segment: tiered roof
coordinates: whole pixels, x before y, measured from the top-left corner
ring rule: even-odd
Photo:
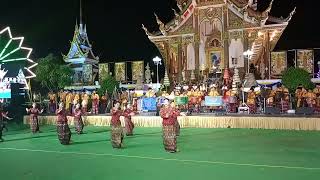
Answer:
[[[249,23],[256,27],[260,27],[271,24],[276,24],[287,25],[290,20],[295,12],[295,9],[291,12],[287,18],[277,18],[270,15],[270,14],[274,0],[271,0],[269,6],[262,12],[257,10],[257,6],[256,1],[252,0],[222,0],[221,3],[228,3],[228,9],[233,12],[238,16],[248,23]],[[175,16],[172,20],[167,23],[163,23],[155,13],[156,20],[159,26],[159,31],[154,32],[150,33],[144,25],[143,28],[148,36],[152,37],[159,36],[167,36],[181,28],[188,20],[193,14],[195,8],[200,5],[195,0],[177,0],[177,5],[181,11],[177,12],[174,9]],[[206,2],[209,3],[214,3],[212,2]]]
[[[70,43],[71,45],[70,49],[67,55],[63,55],[64,60],[70,62],[72,62],[72,59],[85,58],[87,58],[97,62],[99,61],[99,57],[95,56],[92,50],[92,46],[89,41],[86,28],[86,25],[82,26],[84,25],[81,23],[78,25],[76,22],[75,29],[73,39]]]

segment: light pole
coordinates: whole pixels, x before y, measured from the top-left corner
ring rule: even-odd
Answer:
[[[247,59],[247,65],[248,63],[247,68],[247,73],[249,73],[250,64],[249,60],[250,61],[252,54],[253,56],[253,50],[252,52],[249,48],[248,50],[243,53],[243,54]]]
[[[157,55],[154,59],[153,57],[153,61],[154,63],[157,67],[157,88],[158,90],[159,80],[159,71],[158,73],[159,69],[159,65],[161,65],[161,57],[160,59]]]

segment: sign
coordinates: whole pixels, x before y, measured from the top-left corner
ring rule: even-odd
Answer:
[[[109,74],[109,64],[107,63],[101,63],[103,64],[99,64],[99,78],[100,84]]]
[[[271,70],[271,76],[277,76],[282,75],[282,73],[286,70],[287,66],[287,56],[286,51],[281,51],[283,52],[272,52],[271,55],[271,67],[270,72]]]
[[[313,50],[298,50],[297,53],[297,60],[296,67],[304,69],[310,73],[310,74],[313,73],[314,59],[314,54]]]
[[[184,105],[188,104],[188,97],[186,96],[184,97],[175,97],[175,101],[174,99],[176,105]]]
[[[140,77],[141,78],[143,79],[144,69],[144,61],[136,61],[132,62],[132,79],[133,81],[137,81]]]
[[[156,111],[157,109],[157,98],[143,98],[142,101],[142,106],[143,110],[152,111]]]
[[[222,106],[223,104],[223,100],[222,96],[205,96],[205,106]]]

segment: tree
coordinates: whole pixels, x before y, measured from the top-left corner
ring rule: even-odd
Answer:
[[[35,80],[38,81],[43,88],[47,88],[50,91],[56,91],[72,84],[72,69],[67,65],[65,65],[62,59],[52,54],[50,54],[45,57],[38,60],[39,63],[37,67],[36,72],[37,76]]]
[[[309,73],[305,70],[304,69],[291,67],[285,71],[282,78],[282,82],[284,86],[288,88],[291,93],[294,93],[296,89],[300,84],[304,87],[308,89],[312,89],[314,88],[314,84],[311,81],[311,79]]]
[[[115,88],[119,89],[119,82],[115,79],[116,78],[110,75],[108,75],[102,80],[101,87],[98,92],[99,95],[104,95],[107,89],[109,95],[113,95],[112,94]]]

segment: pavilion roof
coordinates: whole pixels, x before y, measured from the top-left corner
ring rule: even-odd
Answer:
[[[70,41],[70,45],[71,43],[69,51],[67,55],[63,55],[63,58],[66,62],[66,60],[82,58],[86,58],[94,60],[99,61],[99,57],[95,56],[92,50],[92,46],[89,41],[86,28],[86,25],[80,24],[78,25],[76,24],[73,38],[71,42]]]

